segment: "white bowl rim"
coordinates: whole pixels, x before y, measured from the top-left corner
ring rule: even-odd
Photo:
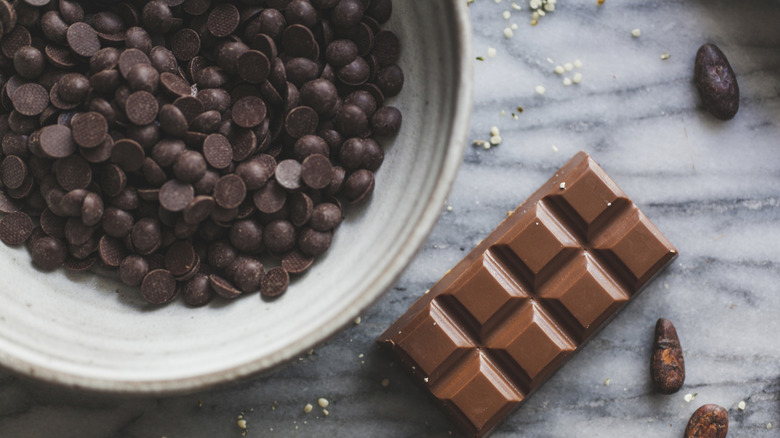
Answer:
[[[0,365],[25,377],[70,388],[93,392],[126,395],[172,395],[196,392],[270,371],[307,351],[314,345],[319,345],[338,333],[361,313],[379,299],[397,280],[429,236],[441,215],[441,210],[451,190],[463,159],[466,146],[473,104],[473,48],[471,27],[467,3],[462,1],[450,1],[456,22],[457,38],[456,47],[459,51],[459,74],[457,80],[458,97],[453,114],[453,121],[449,135],[451,143],[436,184],[418,224],[406,238],[397,255],[368,288],[344,311],[335,315],[322,326],[313,337],[289,345],[271,355],[236,366],[211,373],[172,379],[148,381],[129,380],[125,381],[87,377],[36,364],[8,355],[0,356]]]

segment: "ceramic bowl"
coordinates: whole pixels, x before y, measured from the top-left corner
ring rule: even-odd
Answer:
[[[402,109],[404,120],[401,134],[386,146],[386,160],[376,175],[376,190],[369,201],[348,211],[329,251],[306,274],[294,280],[286,294],[274,301],[264,301],[256,292],[229,302],[219,298],[203,308],[189,308],[179,299],[165,306],[145,305],[137,288],[126,287],[115,279],[90,273],[77,274],[61,269],[49,274],[35,270],[25,249],[0,246],[0,364],[23,375],[69,387],[123,394],[166,394],[190,392],[265,371],[301,354],[340,330],[389,289],[423,243],[440,215],[464,153],[472,102],[472,48],[466,1],[459,0],[395,1],[393,15],[387,27],[401,37],[403,46],[401,61],[406,80],[402,94],[388,102]]]

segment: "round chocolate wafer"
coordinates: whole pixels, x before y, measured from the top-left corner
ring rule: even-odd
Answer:
[[[151,304],[163,304],[172,300],[177,295],[177,287],[176,282],[172,274],[168,271],[164,269],[157,269],[148,273],[141,282],[141,292],[143,297]]]
[[[160,76],[160,82],[164,90],[173,95],[178,97],[185,96],[191,96],[192,90],[191,86],[185,79],[178,75],[166,72],[163,72]]]
[[[300,106],[291,110],[286,116],[284,126],[287,133],[292,137],[297,139],[309,134],[313,134],[316,132],[319,122],[319,118],[316,112],[310,107],[304,106]]]
[[[213,167],[217,169],[223,169],[227,167],[232,163],[233,155],[233,150],[231,145],[227,138],[220,134],[210,134],[205,140],[203,144],[203,155],[207,162]]]
[[[185,222],[189,224],[198,224],[207,218],[208,218],[214,209],[216,204],[211,196],[205,196],[201,195],[194,198],[186,208],[182,212],[182,217]]]
[[[237,71],[240,77],[249,83],[258,84],[265,82],[270,72],[270,63],[268,57],[260,51],[254,50],[250,50],[240,56],[237,62]]]
[[[194,190],[192,185],[176,180],[170,180],[161,186],[159,194],[159,201],[162,206],[169,211],[174,212],[178,212],[184,210],[193,201],[194,195]]]
[[[83,272],[88,271],[96,265],[97,261],[97,256],[91,255],[83,259],[80,259],[72,256],[68,256],[65,261],[64,265],[68,270],[76,272]]]
[[[170,48],[176,58],[181,61],[190,61],[198,55],[201,47],[201,39],[197,32],[189,28],[185,28],[180,30],[171,37],[170,44]]]
[[[123,242],[116,238],[109,236],[104,236],[99,239],[98,253],[101,260],[105,265],[112,267],[119,267],[121,263],[127,255],[127,250]]]
[[[300,171],[303,182],[309,187],[313,189],[324,189],[329,185],[332,178],[332,165],[328,157],[320,154],[311,154],[302,162]]]
[[[21,114],[27,116],[36,116],[42,113],[49,104],[49,92],[42,86],[36,83],[27,83],[16,89],[13,94],[12,99],[15,109]]]
[[[21,187],[28,173],[27,165],[25,163],[23,159],[15,155],[10,155],[3,159],[3,160],[0,164],[0,179],[5,186],[12,189],[16,189]]]
[[[275,179],[271,179],[260,189],[254,193],[253,198],[254,205],[256,206],[259,211],[268,214],[272,214],[281,210],[285,204],[287,197],[285,189],[277,183]]]
[[[149,271],[149,264],[143,257],[136,255],[129,255],[123,259],[119,266],[118,272],[121,281],[128,286],[139,286],[148,273]]]
[[[127,102],[125,106],[125,112],[130,122],[140,126],[147,125],[155,121],[159,110],[158,102],[154,95],[146,91],[138,91],[133,93],[127,98]]]
[[[175,100],[172,104],[181,110],[187,120],[190,122],[199,115],[204,112],[205,108],[203,102],[197,98],[192,96],[184,96]]]
[[[181,291],[183,300],[187,305],[195,307],[206,305],[212,298],[214,294],[210,284],[208,275],[197,273],[185,283]]]
[[[316,59],[315,52],[319,53],[316,41],[314,35],[310,29],[300,24],[293,24],[284,30],[282,38],[282,42],[286,54],[292,57],[303,57]]]
[[[46,271],[50,271],[54,270],[63,264],[67,256],[67,250],[65,244],[59,240],[49,236],[45,236],[31,241],[29,248],[33,263],[40,269]]]
[[[210,33],[217,37],[225,37],[233,33],[239,25],[240,19],[240,14],[238,10],[234,5],[228,3],[224,3],[213,8],[208,17],[206,23],[207,28]]]
[[[32,39],[29,31],[24,26],[17,26],[5,34],[0,41],[0,49],[5,56],[11,59],[13,59],[17,51],[24,47],[31,45]]]
[[[72,132],[74,141],[80,146],[84,148],[94,148],[102,144],[108,133],[108,124],[104,116],[97,112],[80,113],[79,116],[73,119],[71,123]]]
[[[136,64],[147,64],[151,65],[151,62],[149,58],[142,50],[131,48],[123,51],[120,55],[118,62],[119,69],[123,77],[127,78],[130,71]]]
[[[67,34],[67,42],[72,51],[78,55],[85,57],[90,57],[95,55],[101,47],[97,33],[89,24],[82,22],[73,23],[68,29]]]
[[[281,266],[290,274],[301,274],[310,268],[314,261],[314,257],[307,256],[299,251],[295,250],[282,257]]]
[[[252,128],[257,126],[266,118],[266,105],[260,97],[248,96],[242,98],[235,102],[232,108],[232,119],[239,127],[246,128]]]
[[[217,275],[213,274],[209,276],[209,281],[210,285],[215,292],[221,296],[228,299],[233,299],[241,295],[242,292],[236,288],[233,284],[224,278]]]
[[[111,161],[125,171],[128,172],[136,171],[142,168],[145,157],[145,153],[144,150],[138,142],[130,139],[122,139],[115,143],[111,153]]]
[[[104,210],[104,205],[101,197],[96,193],[90,191],[84,199],[81,210],[81,215],[82,221],[85,225],[90,226],[98,225],[103,216]]]
[[[79,189],[86,189],[92,181],[92,172],[90,164],[82,157],[74,154],[62,159],[58,161],[54,172],[58,183],[64,190],[69,191]]]
[[[286,291],[289,285],[289,273],[282,267],[275,267],[266,272],[261,281],[261,292],[264,297],[274,298],[280,296]]]
[[[197,257],[195,250],[192,244],[184,241],[178,241],[169,247],[165,255],[165,266],[175,278],[186,274],[192,270],[196,265]]]
[[[0,240],[8,245],[19,245],[23,243],[29,238],[33,228],[32,219],[26,213],[20,212],[15,212],[5,215],[0,221]]]
[[[282,187],[290,191],[294,191],[300,189],[302,184],[301,175],[301,164],[297,161],[293,159],[287,159],[289,160],[284,160],[278,163],[275,170],[275,178],[277,183]]]
[[[72,137],[70,128],[62,125],[50,125],[41,129],[39,139],[41,151],[49,158],[64,158],[74,153],[76,149],[76,145]]]
[[[237,208],[244,200],[246,196],[246,186],[242,179],[237,174],[230,174],[224,176],[217,181],[214,188],[214,198],[216,203],[221,207],[227,209]]]

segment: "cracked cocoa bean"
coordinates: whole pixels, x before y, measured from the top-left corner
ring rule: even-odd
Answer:
[[[651,362],[651,377],[657,389],[663,393],[668,394],[675,393],[682,387],[685,377],[685,368],[683,354],[680,342],[674,325],[668,320],[661,318],[657,321],[655,332],[653,347],[653,354]]]
[[[739,107],[739,89],[735,74],[726,57],[720,49],[713,44],[703,44],[696,53],[694,72],[694,81],[699,91],[704,107],[715,117],[721,120],[729,120],[735,116]]]
[[[692,414],[685,431],[685,438],[726,438],[728,430],[728,412],[723,408],[714,404],[708,404],[699,408]]]

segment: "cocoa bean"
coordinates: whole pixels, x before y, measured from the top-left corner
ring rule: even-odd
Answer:
[[[739,107],[739,89],[735,74],[726,57],[720,49],[713,44],[704,44],[699,49],[696,55],[694,69],[694,81],[699,91],[704,106],[712,115],[721,120],[729,120],[735,116]]]
[[[685,431],[685,438],[725,438],[728,431],[728,412],[723,408],[714,404],[708,404],[699,408],[692,414]]]
[[[679,339],[674,325],[668,320],[661,318],[657,321],[655,332],[650,370],[652,379],[657,389],[663,393],[668,394],[677,392],[683,385],[685,377],[685,368],[683,354]]]

